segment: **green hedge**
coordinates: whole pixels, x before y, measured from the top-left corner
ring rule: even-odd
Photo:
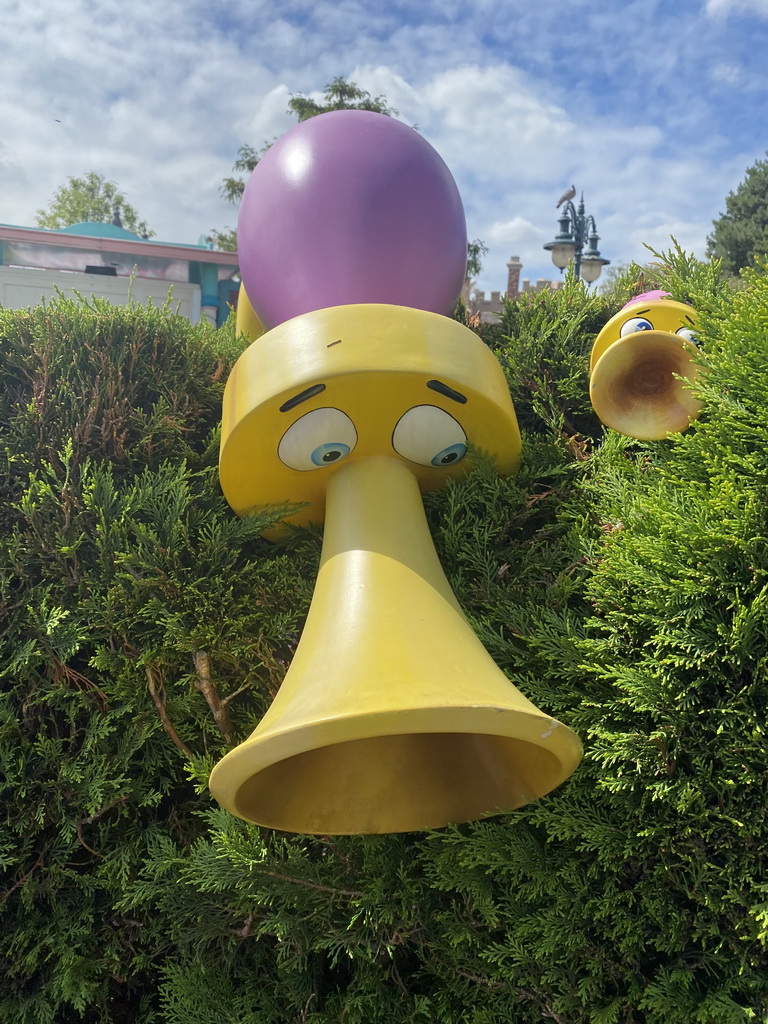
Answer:
[[[2,469],[0,612],[0,753],[4,820],[0,838],[0,1020],[5,1024],[558,1024],[727,1024],[768,1020],[768,885],[766,709],[768,705],[768,278],[757,272],[734,294],[711,267],[675,251],[660,257],[662,280],[676,298],[692,301],[702,315],[705,413],[690,432],[663,442],[639,443],[603,431],[589,407],[587,365],[594,335],[620,304],[569,279],[562,290],[508,302],[498,327],[484,333],[505,368],[526,439],[519,474],[502,480],[482,460],[472,477],[426,500],[438,552],[463,606],[494,659],[536,704],[571,725],[585,741],[585,759],[571,780],[550,796],[516,813],[430,833],[376,837],[295,837],[244,824],[212,804],[205,785],[209,769],[228,747],[249,733],[275,693],[300,634],[319,557],[318,534],[299,531],[277,546],[258,535],[280,512],[238,521],[222,499],[215,471],[222,386],[239,349],[231,328],[193,327],[168,311],[62,300],[30,311],[0,310],[0,465]]]

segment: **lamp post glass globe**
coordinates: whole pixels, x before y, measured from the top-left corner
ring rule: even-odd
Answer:
[[[576,246],[576,242],[556,242],[544,247],[550,249],[553,263],[558,269],[565,269],[574,256]]]
[[[583,256],[581,263],[581,279],[589,284],[595,282],[599,277],[601,273],[603,264],[607,262],[598,256]]]

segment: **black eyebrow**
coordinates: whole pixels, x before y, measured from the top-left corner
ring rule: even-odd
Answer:
[[[287,412],[303,402],[323,392],[327,388],[325,384],[320,383],[313,385],[284,402],[279,408],[279,412]]]
[[[650,311],[650,307],[645,309],[636,311],[635,310],[631,311],[634,313],[634,318],[642,314],[648,313]]]
[[[426,382],[427,387],[458,403],[463,404],[467,404],[467,397],[437,379],[432,379]]]
[[[691,317],[687,315],[685,315],[685,319],[690,323],[692,327],[696,327],[695,323]]]

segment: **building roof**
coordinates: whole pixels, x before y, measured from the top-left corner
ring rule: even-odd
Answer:
[[[86,221],[77,223],[61,229],[56,229],[58,233],[82,235],[94,237],[106,237],[145,241],[143,237],[122,227],[110,223]]]
[[[199,280],[199,274],[215,272],[215,277],[221,280],[232,278],[238,271],[237,253],[214,250],[205,245],[188,245],[144,239],[126,229],[107,223],[83,222],[62,230],[53,230],[0,224],[0,265],[62,271],[95,271],[94,267],[103,267],[102,273],[109,273],[120,277],[129,276],[152,278],[178,282]]]

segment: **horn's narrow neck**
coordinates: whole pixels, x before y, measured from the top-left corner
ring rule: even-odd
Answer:
[[[390,457],[372,457],[354,461],[340,467],[329,482],[326,503],[326,517],[321,569],[335,559],[344,559],[349,569],[357,563],[360,575],[354,573],[357,584],[365,586],[372,582],[368,574],[371,556],[379,566],[388,567],[392,574],[423,579],[461,614],[458,604],[440,564],[426,519],[417,478],[405,462]],[[375,581],[379,588],[383,581],[377,574]]]

